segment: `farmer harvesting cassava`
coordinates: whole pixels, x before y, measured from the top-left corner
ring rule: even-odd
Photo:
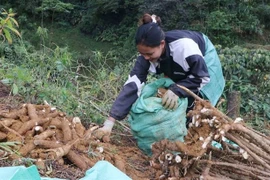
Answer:
[[[208,99],[215,106],[223,91],[225,83],[219,58],[213,45],[209,39],[203,34],[199,32],[184,30],[175,30],[164,32],[163,31],[160,26],[161,20],[158,16],[146,14],[144,14],[141,20],[141,24],[137,30],[135,40],[138,52],[140,53],[133,68],[130,73],[129,77],[111,108],[110,115],[106,120],[103,127],[97,130],[98,134],[103,133],[109,136],[116,120],[124,119],[130,111],[132,106],[139,97],[142,89],[146,81],[148,73],[150,72],[158,74],[163,74],[173,82],[168,88],[161,101],[163,110],[176,110],[179,105],[179,98],[186,98],[187,100],[186,112],[193,108],[194,100],[192,97],[183,90],[177,86],[177,84],[186,87],[194,93],[201,97]]]

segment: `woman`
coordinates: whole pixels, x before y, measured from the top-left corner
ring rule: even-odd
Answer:
[[[169,87],[162,99],[162,105],[168,109],[174,109],[178,106],[177,102],[179,97],[188,97],[188,104],[187,112],[193,108],[194,99],[188,94],[177,86],[177,84],[184,86],[199,96],[208,99],[215,106],[223,91],[225,83],[219,58],[213,45],[209,39],[203,34],[199,32],[184,30],[173,30],[164,33],[160,26],[161,19],[154,15],[144,14],[141,20],[141,25],[138,27],[135,39],[137,49],[140,54],[137,58],[135,65],[130,73],[129,77],[120,93],[112,106],[108,119],[104,122],[104,126],[98,130],[101,134],[110,135],[111,131],[116,120],[124,119],[129,112],[133,103],[136,101],[140,94],[142,88],[146,81],[148,73],[151,72],[158,74],[164,73],[164,75],[172,79],[175,83]]]

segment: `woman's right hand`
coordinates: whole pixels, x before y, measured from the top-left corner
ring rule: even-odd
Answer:
[[[103,126],[104,127],[99,128],[93,132],[93,136],[94,136],[99,139],[103,141],[104,142],[109,142],[110,140],[110,135],[115,122],[115,119],[111,117],[109,117],[104,121]]]

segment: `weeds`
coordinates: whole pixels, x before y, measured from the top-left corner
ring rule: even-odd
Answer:
[[[18,142],[0,142],[0,160],[6,159],[8,155],[15,153],[16,153],[18,152],[14,151],[14,147],[15,147],[19,144],[21,143]]]
[[[2,66],[6,68],[0,68],[1,81],[6,84],[12,87],[12,95],[18,94],[25,98],[25,102],[36,103],[43,103],[45,99],[50,104],[55,106],[62,111],[70,115],[79,116],[84,120],[89,121],[100,122],[108,115],[108,111],[112,103],[118,94],[127,77],[130,70],[132,61],[130,63],[122,64],[117,62],[117,58],[112,52],[104,53],[97,51],[93,51],[93,56],[86,61],[80,62],[69,52],[68,48],[61,48],[57,46],[53,49],[44,46],[42,50],[32,52],[28,52],[26,47],[22,41],[19,45],[13,46],[13,51],[10,53],[23,54],[23,58],[18,64],[3,57],[3,62]],[[16,53],[19,51],[23,51],[23,53]]]

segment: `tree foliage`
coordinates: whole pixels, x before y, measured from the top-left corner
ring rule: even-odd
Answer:
[[[54,14],[61,14],[72,13],[70,12],[74,9],[74,5],[70,3],[65,3],[59,0],[43,0],[40,6],[35,8],[37,12],[42,12],[45,17],[54,17]]]
[[[263,49],[249,49],[236,46],[232,48],[218,48],[220,57],[222,64],[224,74],[226,81],[226,88],[225,92],[235,91],[239,91],[242,97],[241,108],[243,114],[248,114],[253,117],[260,122],[264,119],[270,119],[270,75],[269,71],[270,65],[270,51]]]
[[[3,39],[3,41],[7,40],[11,45],[12,41],[12,37],[11,32],[16,34],[17,36],[21,37],[21,35],[17,29],[16,29],[19,25],[15,19],[14,20],[15,13],[13,13],[12,9],[9,9],[8,13],[7,11],[3,9],[1,13],[1,14],[3,17],[3,19],[0,15],[0,35]],[[15,25],[16,27],[14,27]]]
[[[221,44],[227,46],[238,43],[240,41],[253,36],[263,35],[265,29],[269,29],[270,25],[269,16],[270,3],[266,1],[252,0],[220,0],[216,1],[208,0],[166,0],[162,1],[156,0],[145,1],[141,0],[134,1],[126,0],[82,0],[78,1],[72,0],[35,0],[23,1],[15,0],[10,2],[3,0],[3,4],[8,7],[12,6],[16,8],[16,12],[25,13],[38,19],[54,19],[60,24],[64,24],[79,25],[82,32],[97,37],[97,40],[102,41],[114,42],[116,44],[123,45],[126,41],[130,41],[131,32],[134,33],[138,19],[145,12],[158,15],[162,20],[164,30],[177,29],[186,29],[197,30],[205,33],[213,40],[215,44]],[[268,43],[267,39],[264,43]]]

